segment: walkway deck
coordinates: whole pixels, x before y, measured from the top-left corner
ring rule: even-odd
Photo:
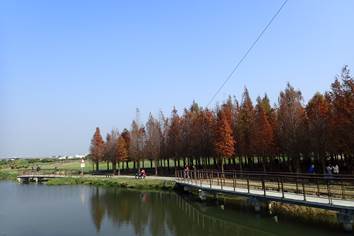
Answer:
[[[260,173],[247,175],[243,173],[227,172],[222,173],[213,171],[190,171],[186,173],[179,170],[176,174],[176,182],[180,185],[188,189],[193,189],[215,194],[237,195],[256,199],[262,201],[273,201],[299,205],[319,208],[338,211],[345,211],[354,212],[354,178],[342,177],[334,177],[330,178],[324,177],[300,175],[269,175]]]
[[[354,210],[354,201],[352,200],[333,199],[333,198],[329,200],[328,197],[319,197],[315,195],[308,195],[304,196],[303,194],[290,193],[284,192],[284,196],[280,191],[262,190],[250,189],[249,192],[247,188],[235,188],[226,186],[214,185],[211,186],[207,184],[200,184],[193,182],[177,179],[176,182],[181,185],[196,189],[199,189],[207,192],[214,193],[218,193],[232,195],[236,195],[248,197],[254,197],[258,199],[288,203],[306,206],[326,209],[333,210]]]

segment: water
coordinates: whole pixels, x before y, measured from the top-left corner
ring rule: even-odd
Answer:
[[[140,235],[166,236],[171,235],[191,235],[195,236],[202,235],[245,235],[249,236],[258,235],[294,235],[298,236],[315,235],[325,236],[330,235],[346,235],[339,232],[330,231],[320,227],[308,226],[296,223],[284,222],[280,219],[278,223],[271,217],[266,217],[242,211],[223,209],[219,206],[200,202],[189,201],[179,195],[172,192],[150,192],[127,190],[116,188],[102,188],[90,186],[49,186],[38,184],[21,185],[13,182],[0,182],[0,236],[34,235],[38,236],[59,235]]]

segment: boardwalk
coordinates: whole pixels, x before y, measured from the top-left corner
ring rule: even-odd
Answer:
[[[19,175],[17,178],[18,182],[23,183],[27,183],[32,181],[37,182],[42,182],[43,180],[47,180],[53,178],[61,178],[68,177],[64,175],[52,174],[25,174],[23,175]]]
[[[336,177],[330,178],[322,176],[275,175],[259,174],[247,174],[232,172],[226,172],[222,173],[210,171],[190,171],[190,172],[176,171],[176,183],[188,191],[194,190],[199,191],[201,198],[207,193],[215,195],[220,194],[227,195],[242,196],[251,199],[256,208],[263,202],[278,202],[317,208],[336,211],[338,221],[348,230],[352,230],[354,211],[354,178],[350,177]]]
[[[254,197],[260,199],[266,199],[270,201],[275,201],[287,203],[294,203],[294,204],[307,206],[320,208],[332,210],[338,210],[342,209],[349,210],[354,210],[354,201],[352,200],[332,199],[328,199],[328,197],[319,197],[315,195],[308,195],[304,196],[303,194],[290,193],[286,192],[283,193],[279,191],[263,190],[250,189],[249,192],[247,188],[236,188],[225,186],[217,185],[213,184],[211,187],[209,184],[194,182],[186,180],[181,179],[177,179],[176,182],[181,185],[192,188],[212,193],[220,193],[232,195],[236,195],[248,197]]]

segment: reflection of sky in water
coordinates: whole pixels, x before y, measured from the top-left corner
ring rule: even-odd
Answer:
[[[100,188],[89,186],[68,186],[22,185],[6,182],[0,182],[0,235],[36,235],[40,236],[49,235],[141,235],[165,236],[172,235],[197,235],[245,235],[249,236],[256,235],[320,235],[324,236],[331,235],[341,235],[324,229],[296,224],[284,224],[280,218],[277,224],[272,217],[262,217],[251,213],[234,211],[229,210],[199,202],[190,203],[180,196],[174,193],[162,192],[143,192],[113,188]]]
[[[82,186],[78,187],[80,188],[80,199],[82,206],[84,206],[86,202],[86,194],[88,193],[86,193],[84,188]]]

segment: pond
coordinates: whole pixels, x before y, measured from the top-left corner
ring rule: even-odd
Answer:
[[[103,188],[91,186],[48,186],[44,184],[18,184],[14,182],[0,181],[0,236],[34,235],[38,236],[57,235],[148,235],[159,236],[178,235],[182,236],[191,235],[195,236],[202,235],[245,235],[249,236],[258,235],[292,235],[296,236],[317,235],[342,235],[342,233],[328,230],[315,226],[310,226],[298,223],[285,221],[281,219],[277,222],[271,216],[263,216],[242,210],[224,209],[217,205],[204,202],[193,201],[174,192],[140,191],[117,188]]]

